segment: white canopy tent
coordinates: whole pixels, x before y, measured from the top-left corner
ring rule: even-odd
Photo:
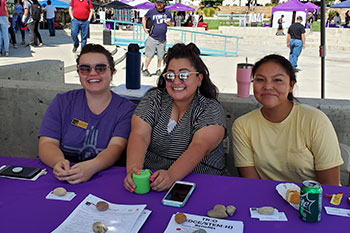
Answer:
[[[305,25],[308,11],[308,7],[304,4],[300,2],[297,0],[291,0],[289,1],[284,3],[276,6],[272,8],[273,19],[272,26],[274,28],[278,28],[278,19],[282,16],[280,15],[284,15],[284,17],[283,22],[284,20],[283,27],[285,28],[290,26],[295,21],[298,16],[302,16],[303,20],[302,24]]]

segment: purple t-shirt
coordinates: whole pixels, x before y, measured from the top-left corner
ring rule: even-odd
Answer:
[[[156,8],[152,8],[154,9],[151,9],[146,13],[144,17],[148,19],[149,18],[151,18],[153,22],[154,27],[152,32],[150,36],[156,40],[161,41],[166,41],[166,37],[167,27],[166,20],[169,18],[172,23],[173,21],[173,19],[171,13],[167,10],[165,9],[161,12],[159,12]]]
[[[132,102],[112,92],[112,99],[110,103],[104,111],[98,115],[92,113],[88,106],[84,89],[80,89],[58,94],[50,104],[43,118],[39,133],[39,137],[44,136],[56,139],[60,141],[60,148],[64,154],[65,158],[73,162],[88,160],[93,158],[107,147],[112,137],[120,137],[128,139],[131,128],[131,119],[135,106]]]

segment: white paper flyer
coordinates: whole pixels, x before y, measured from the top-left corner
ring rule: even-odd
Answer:
[[[204,216],[195,215],[184,213],[188,219],[184,223],[180,224],[175,222],[175,214],[173,214],[167,227],[164,233],[191,233],[196,230],[203,229],[208,233],[218,233],[216,232],[225,233],[243,233],[244,225],[242,221],[235,221],[212,218]]]
[[[100,201],[104,201],[104,200],[93,195],[89,194],[74,210],[65,220],[65,221],[56,228],[52,233],[64,233],[68,232],[83,233],[93,232],[92,225],[96,222],[101,222],[107,226],[109,231],[113,232],[124,233],[137,232],[141,227],[146,220],[149,215],[151,211],[145,209],[146,205],[121,205],[110,203],[106,201],[109,205],[108,209],[104,211],[100,211],[96,208],[95,204]]]

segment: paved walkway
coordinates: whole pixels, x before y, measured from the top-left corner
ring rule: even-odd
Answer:
[[[221,93],[236,93],[236,69],[237,63],[245,62],[247,56],[249,62],[253,63],[265,55],[272,53],[276,53],[288,57],[289,51],[286,47],[277,46],[272,42],[268,45],[241,44],[239,48],[239,57],[202,57],[210,70],[211,78],[218,88]],[[71,52],[72,46],[72,41],[68,31],[60,30],[56,30],[56,37],[49,37],[48,30],[40,30],[44,43],[43,47],[32,48],[21,45],[16,50],[10,45],[10,57],[0,57],[0,65],[14,64],[45,59],[54,59],[64,61],[65,67],[75,65],[76,54]],[[350,77],[349,73],[350,69],[350,51],[332,51],[327,54],[326,61],[326,81],[325,85],[326,89],[325,94],[325,98],[344,99],[350,99]],[[299,59],[299,66],[302,71],[297,74],[297,83],[295,93],[295,97],[304,97],[321,98],[321,67],[320,69],[321,60],[318,54],[318,48],[310,48],[306,47],[303,51]],[[125,83],[125,60],[117,66],[117,72],[112,83],[115,86]],[[65,83],[79,83],[78,77],[75,71],[66,73],[65,78]],[[156,85],[157,77],[154,76],[150,77],[141,77],[141,84],[146,85]],[[102,44],[102,36],[97,36],[93,35],[94,38],[89,39],[88,42]],[[119,58],[125,53],[125,49],[120,49],[114,58]],[[154,58],[150,66],[150,72],[155,71],[156,62]],[[108,50],[113,50],[115,46],[107,46]],[[17,32],[17,41],[20,41],[20,34]],[[26,34],[26,40],[28,41],[30,35]]]

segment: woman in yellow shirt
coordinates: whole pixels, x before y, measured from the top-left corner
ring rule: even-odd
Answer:
[[[273,54],[265,57],[255,64],[252,70],[254,95],[262,107],[242,116],[235,121],[232,129],[234,141],[235,164],[241,176],[248,178],[267,179],[284,181],[301,182],[308,179],[316,180],[323,184],[339,185],[340,175],[340,166],[343,162],[340,153],[339,144],[333,126],[325,114],[317,109],[294,101],[292,92],[296,82],[295,73],[289,61],[282,56]]]

